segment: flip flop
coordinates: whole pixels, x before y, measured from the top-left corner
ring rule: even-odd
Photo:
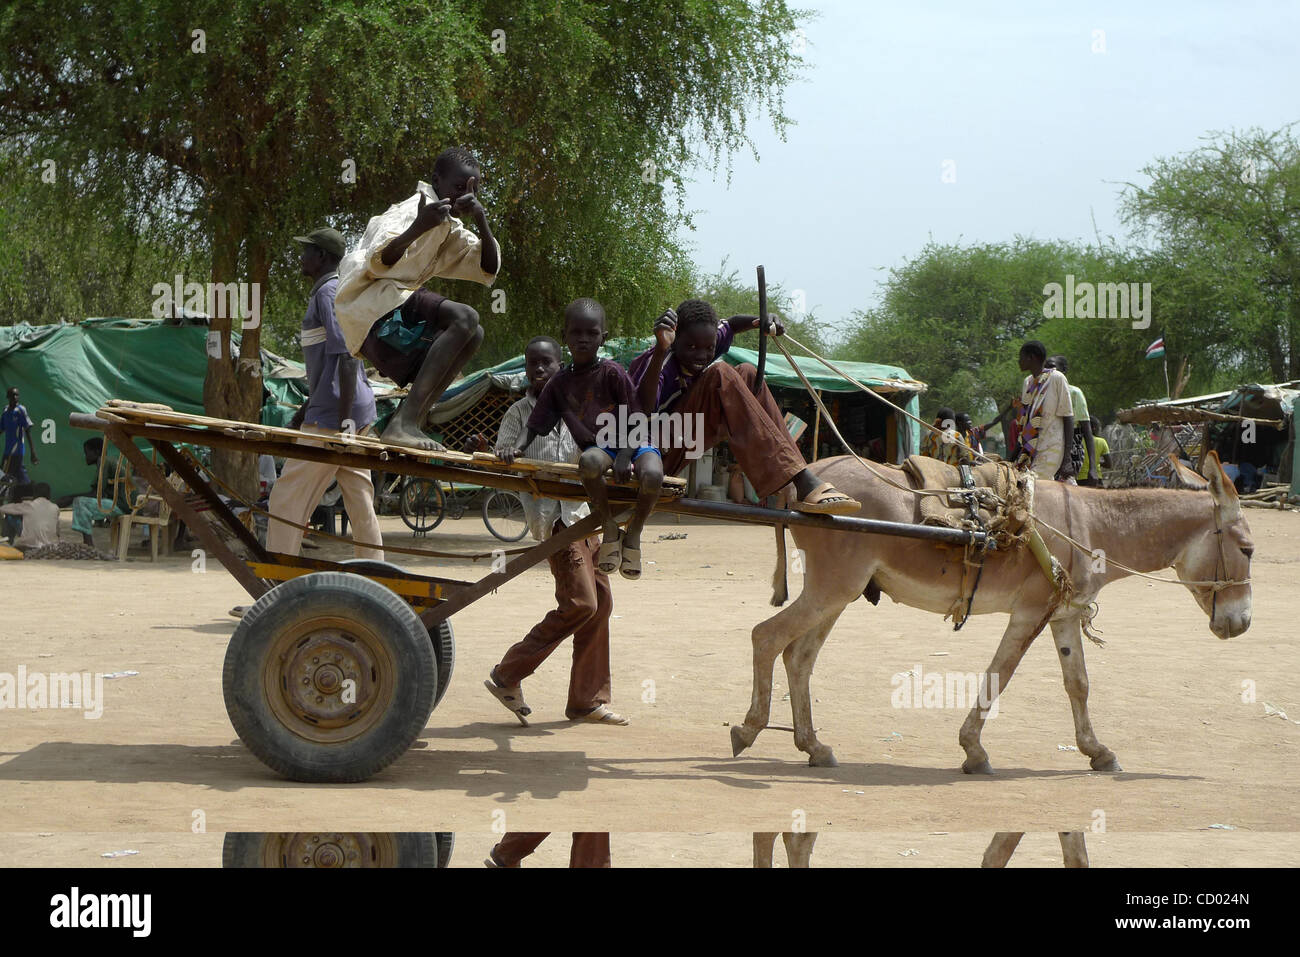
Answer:
[[[490,676],[483,684],[501,704],[514,714],[522,726],[529,726],[526,716],[531,714],[531,708],[527,706],[523,698],[520,686],[508,687],[502,687],[496,684],[495,680]]]
[[[635,548],[623,545],[621,550],[619,571],[623,578],[634,580],[639,580],[642,576],[641,553],[640,548]]]
[[[617,538],[611,542],[602,542],[599,547],[597,557],[597,569],[607,575],[611,575],[619,569],[622,561],[621,557],[622,551],[622,533],[620,532]]]
[[[803,500],[794,503],[793,508],[797,511],[814,514],[836,514],[845,515],[857,513],[862,508],[861,503],[838,491],[830,482],[822,484]]]
[[[583,722],[623,726],[631,724],[629,719],[610,710],[606,705],[602,704],[592,711],[571,719],[576,722]]]

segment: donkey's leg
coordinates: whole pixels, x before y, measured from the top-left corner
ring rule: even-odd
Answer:
[[[1023,832],[997,832],[990,843],[984,854],[981,867],[986,868],[1001,868],[1005,867],[1018,845],[1023,836]]]
[[[774,847],[778,832],[754,832],[752,837],[753,843],[753,868],[773,868]]]
[[[980,697],[964,722],[959,733],[959,741],[967,755],[962,767],[963,772],[991,774],[992,770],[987,753],[981,745],[980,737],[985,720],[993,710],[992,706],[1005,689],[1024,654],[1041,628],[1041,610],[1028,614],[1013,613],[990,665],[981,679]]]
[[[776,657],[790,644],[810,629],[820,615],[806,588],[794,602],[768,619],[755,626],[752,632],[753,654],[753,685],[751,705],[742,725],[732,726],[730,733],[733,752],[733,756],[737,756],[752,744],[758,734],[769,723],[773,672]]]
[[[1087,855],[1085,837],[1084,832],[1059,832],[1059,837],[1062,849],[1064,867],[1069,868],[1088,868],[1089,864]]]
[[[787,855],[787,860],[789,868],[808,868],[814,843],[817,837],[817,832],[783,832],[782,836]]]
[[[832,749],[819,741],[816,735],[811,714],[811,701],[810,680],[816,658],[830,631],[844,609],[842,605],[822,609],[823,617],[815,626],[784,648],[783,656],[790,692],[795,746],[809,755],[809,766],[832,767],[837,765]]]
[[[1079,616],[1073,616],[1051,624],[1067,693],[1070,699],[1076,735],[1076,742],[1081,752],[1091,759],[1091,768],[1100,771],[1118,771],[1122,770],[1113,752],[1098,741],[1094,733],[1087,707],[1089,687],[1082,644]]]

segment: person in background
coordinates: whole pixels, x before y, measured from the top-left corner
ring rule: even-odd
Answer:
[[[376,419],[375,400],[360,361],[350,354],[334,312],[334,296],[339,283],[337,268],[345,250],[343,236],[332,228],[321,228],[294,240],[302,244],[301,273],[314,280],[300,332],[310,394],[290,424],[306,433],[321,435],[364,434]],[[369,470],[289,458],[270,490],[266,550],[296,556],[300,553],[304,526],[329,486],[337,480],[354,529],[355,557],[383,561],[382,536],[374,505],[374,490]],[[300,444],[318,444],[318,440],[302,438]]]
[[[7,407],[0,414],[0,426],[4,434],[3,453],[0,459],[0,469],[4,474],[11,475],[21,484],[28,484],[30,479],[23,463],[24,453],[29,445],[32,465],[36,466],[38,461],[31,435],[32,421],[26,409],[18,401],[20,396],[18,388],[12,386],[7,392]]]
[[[20,550],[24,550],[58,542],[59,507],[50,500],[50,486],[45,482],[20,487],[18,502],[0,506],[0,514],[21,518],[21,532],[9,542]]]
[[[983,455],[984,451],[980,436],[975,427],[971,416],[968,412],[957,413],[955,422],[957,432],[970,450],[976,454],[963,453],[964,464],[974,464],[978,462],[978,455]]]
[[[954,465],[967,463],[969,456],[969,446],[966,438],[958,430],[956,413],[951,407],[941,407],[936,413],[933,425],[939,432],[927,430],[921,442],[921,454]]]
[[[1042,342],[1031,340],[1022,345],[1019,355],[1019,368],[1028,374],[1023,383],[1016,423],[1018,431],[1018,443],[1011,456],[1019,467],[1030,470],[1041,478],[1073,483],[1075,479],[1066,456],[1066,441],[1073,433],[1073,414],[1068,382],[1062,373],[1047,366],[1046,348]]]
[[[1100,467],[1095,467],[1098,460],[1098,452],[1093,448],[1096,434],[1092,427],[1086,398],[1081,388],[1072,384],[1068,384],[1074,420],[1076,427],[1072,436],[1067,436],[1067,443],[1071,458],[1072,467],[1081,470],[1091,462],[1092,473],[1081,473],[1078,484],[1083,484],[1084,474],[1090,479],[1089,484],[1101,485]],[[1048,358],[1045,367],[1056,369],[1068,378],[1068,361],[1065,355],[1059,354]]]
[[[1078,484],[1082,486],[1102,487],[1102,480],[1100,476],[1100,469],[1095,467],[1096,463],[1091,459],[1091,454],[1095,454],[1099,460],[1101,467],[1110,468],[1111,464],[1109,444],[1101,433],[1101,425],[1097,417],[1090,417],[1089,424],[1093,442],[1089,454],[1085,456],[1085,461],[1078,474]]]

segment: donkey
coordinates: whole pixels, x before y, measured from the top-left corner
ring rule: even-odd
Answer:
[[[959,731],[966,773],[993,773],[980,739],[988,708],[1005,689],[1024,653],[1049,620],[1071,705],[1077,745],[1096,771],[1121,771],[1116,755],[1096,739],[1087,707],[1088,683],[1083,653],[1081,616],[1103,586],[1130,574],[1118,564],[1146,573],[1172,567],[1210,619],[1210,630],[1222,640],[1245,633],[1251,621],[1250,560],[1254,545],[1234,487],[1213,451],[1207,456],[1204,491],[1153,489],[1108,490],[1038,481],[1033,514],[1089,549],[1086,555],[1045,527],[1041,536],[1073,584],[1073,601],[1052,609],[1054,590],[1027,547],[988,554],[970,614],[1009,613],[1010,619],[980,687],[991,693],[972,709]],[[733,757],[748,748],[769,722],[773,671],[777,654],[784,657],[793,714],[795,744],[814,766],[836,766],[833,750],[818,740],[811,715],[810,678],[818,652],[845,606],[862,595],[878,599],[876,589],[903,604],[945,615],[959,596],[963,555],[922,540],[792,526],[793,541],[804,552],[805,584],[796,601],[752,629],[754,682],[751,705],[742,725],[731,727]],[[892,486],[849,456],[818,462],[821,478],[864,503],[859,517],[914,523],[920,520],[916,495]],[[780,561],[774,585],[778,597],[784,590],[784,561]]]

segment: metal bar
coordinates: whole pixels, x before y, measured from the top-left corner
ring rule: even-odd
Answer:
[[[481,597],[495,590],[503,584],[569,545],[590,535],[602,525],[602,518],[594,513],[554,535],[509,562],[502,571],[489,574],[473,585],[465,588],[441,604],[425,612],[420,616],[426,627],[431,628]]]
[[[362,575],[366,577],[381,577],[440,586],[451,586],[455,588],[470,587],[475,583],[424,575],[404,570],[394,569],[384,569],[375,572],[359,571],[355,562],[351,564],[272,552],[268,552],[265,564],[286,566],[311,571],[335,571]]]
[[[375,457],[314,446],[268,440],[256,441],[258,451],[278,456],[368,470],[374,470],[379,462],[385,471],[405,475],[540,494],[544,497],[586,502],[587,495],[578,482],[568,483],[540,478],[528,479],[516,475],[443,465],[435,465],[417,460],[402,458],[379,460]],[[72,413],[69,418],[72,426],[103,431],[111,424],[123,426],[125,434],[146,439],[200,445],[249,452],[251,441],[211,431],[172,426],[142,426],[131,423],[109,423],[92,415]],[[636,490],[612,485],[609,490],[611,504],[635,505]]]
[[[684,514],[757,524],[803,526],[900,537],[907,537],[954,544],[983,544],[985,533],[944,527],[912,524],[834,515],[814,515],[801,512],[722,502],[684,498],[657,506],[657,511]]]
[[[253,574],[219,537],[209,522],[199,516],[186,501],[184,494],[169,484],[161,473],[135,445],[125,431],[115,424],[105,423],[104,431],[107,438],[113,442],[141,476],[159,493],[172,509],[202,541],[206,549],[211,552],[256,601],[269,589],[267,585]]]
[[[203,497],[214,513],[250,551],[256,559],[262,562],[268,561],[268,554],[254,535],[243,525],[217,493],[198,473],[185,456],[170,443],[159,440],[150,440],[168,463],[185,481],[190,488]]]

